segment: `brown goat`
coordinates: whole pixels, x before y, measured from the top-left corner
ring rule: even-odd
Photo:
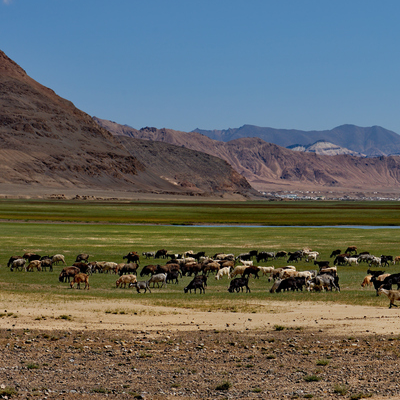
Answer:
[[[89,291],[89,277],[87,274],[81,273],[79,273],[75,275],[71,283],[70,284],[71,289],[73,288],[75,283],[77,283],[77,288],[80,289],[80,283],[84,282],[85,284],[85,288],[83,289],[88,289]]]

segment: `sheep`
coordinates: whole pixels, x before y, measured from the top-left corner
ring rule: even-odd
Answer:
[[[20,259],[14,260],[11,265],[10,270],[11,271],[13,271],[14,268],[18,270],[25,270],[26,272],[25,262],[26,264],[26,259],[22,258]]]
[[[369,267],[371,267],[373,265],[377,266],[381,266],[381,259],[380,257],[372,256],[372,259],[370,260]]]
[[[304,279],[308,280],[313,278],[313,273],[310,271],[297,271],[297,275],[293,275],[296,277],[301,278],[306,278]]]
[[[100,267],[102,268],[102,272],[106,272],[108,273],[113,270],[114,274],[117,274],[117,270],[118,264],[114,262],[106,262]]]
[[[84,282],[85,284],[85,288],[83,289],[88,289],[89,291],[89,277],[87,274],[81,273],[79,273],[75,275],[71,283],[70,284],[71,289],[73,288],[75,283],[77,283],[77,288],[80,289],[80,283]]]
[[[289,269],[282,269],[279,274],[280,279],[285,279],[291,277],[297,276],[298,275],[298,271],[293,270]]]
[[[243,265],[247,267],[253,266],[253,261],[251,260],[247,260],[239,259],[239,260],[242,264]]]
[[[49,269],[51,273],[53,271],[52,260],[50,259],[44,259],[42,260],[41,261],[41,268],[43,272],[44,270],[45,272],[46,268],[50,268]]]
[[[72,265],[75,267],[79,268],[80,272],[82,273],[91,274],[92,272],[92,267],[91,269],[92,263],[87,263],[80,261],[82,262],[76,262]],[[42,261],[42,265],[43,267],[43,262],[45,261]]]
[[[143,277],[145,275],[151,275],[155,274],[155,273],[157,269],[157,265],[145,265],[140,273],[140,276]]]
[[[165,273],[159,273],[161,274],[156,274],[152,275],[152,276],[148,282],[149,284],[152,283],[153,283],[153,289],[156,282],[157,283],[157,287],[159,287],[159,283],[161,282],[161,289],[164,285],[166,288],[167,283],[166,282],[167,274]]]
[[[216,275],[215,274],[215,279],[217,280],[221,279],[224,275],[227,275],[229,280],[231,277],[230,272],[230,268],[228,267],[222,267],[224,268],[220,268],[220,269]]]
[[[28,265],[26,268],[27,271],[32,271],[32,273],[35,267],[37,269],[37,271],[41,271],[41,261],[39,260],[32,260]]]
[[[324,268],[320,269],[319,274],[319,275],[328,274],[332,275],[333,276],[337,276],[337,269],[335,265],[334,267]]]
[[[129,264],[124,264],[119,270],[119,275],[121,276],[124,274],[136,274],[137,270],[139,266],[137,263],[127,263]]]
[[[305,253],[306,257],[307,257],[305,261],[308,262],[311,260],[317,261],[316,260],[320,254],[318,253],[320,252],[314,251],[312,252]]]
[[[64,260],[64,255],[60,254],[57,254],[51,257],[51,259],[53,264],[58,265],[59,262],[61,262],[65,265],[66,265],[65,258]]]
[[[263,276],[265,276],[269,274],[271,274],[274,269],[274,266],[266,267],[262,266],[258,266],[259,270],[262,272]]]
[[[126,289],[126,284],[128,284],[128,288],[130,283],[134,283],[137,282],[137,279],[135,275],[129,274],[131,275],[125,275],[119,276],[121,277],[116,280],[116,288],[118,288],[120,286],[122,289],[122,284]]]
[[[392,308],[392,306],[398,307],[396,306],[398,305],[394,304],[394,301],[400,301],[400,291],[396,290],[388,290],[381,287],[378,291],[378,295],[381,295],[379,294],[384,293],[389,298],[390,302],[389,308]]]
[[[248,266],[244,265],[239,265],[237,266],[236,266],[231,274],[231,278],[237,276],[235,275],[240,275],[242,276],[245,270]]]
[[[220,269],[220,264],[217,262],[210,262],[204,267],[203,271],[203,275],[204,274],[208,275],[210,271],[218,272]]]
[[[344,257],[344,261],[345,260],[347,264],[351,266],[353,264],[358,265],[358,257]]]

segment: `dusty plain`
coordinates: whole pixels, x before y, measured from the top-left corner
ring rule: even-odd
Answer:
[[[258,313],[203,312],[180,308],[146,306],[145,295],[132,294],[132,300],[99,300],[69,301],[61,298],[50,303],[38,296],[11,295],[1,294],[0,343],[0,392],[2,397],[62,399],[90,398],[206,399],[357,398],[394,399],[400,396],[398,377],[400,346],[400,314],[398,309],[331,304],[260,301]]]

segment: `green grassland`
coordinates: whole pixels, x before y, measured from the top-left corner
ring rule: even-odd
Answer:
[[[307,246],[320,252],[323,260],[329,259],[331,251],[338,248],[343,250],[349,245],[356,245],[360,251],[368,251],[375,255],[388,254],[395,256],[400,254],[400,229],[365,229],[334,227],[300,227],[309,225],[337,225],[335,218],[345,224],[392,225],[398,225],[398,204],[388,203],[270,203],[230,203],[214,204],[138,203],[108,203],[17,201],[0,201],[0,244],[0,291],[19,294],[35,293],[44,298],[55,299],[61,296],[65,302],[85,298],[125,299],[130,304],[139,301],[146,304],[193,308],[203,310],[249,311],[256,312],[269,305],[263,301],[274,300],[319,301],[355,304],[387,306],[387,298],[376,297],[374,289],[362,289],[360,285],[369,267],[365,264],[349,267],[338,267],[342,292],[322,293],[297,292],[272,294],[268,292],[272,284],[264,277],[250,280],[251,293],[227,293],[227,278],[217,281],[210,275],[205,295],[183,293],[183,287],[189,283],[190,277],[183,277],[178,285],[170,284],[165,288],[152,290],[152,294],[138,294],[132,290],[115,288],[115,280],[119,277],[111,274],[95,274],[90,277],[91,291],[68,290],[68,284],[58,282],[58,275],[62,266],[55,267],[53,272],[11,272],[6,266],[9,257],[31,251],[42,255],[64,253],[68,266],[73,263],[77,254],[85,252],[90,254],[90,260],[122,262],[122,257],[130,251],[153,251],[163,248],[179,253],[188,250],[205,251],[208,256],[219,252],[240,253],[255,249],[269,251],[293,251]],[[191,226],[177,226],[173,224],[210,224],[212,219],[219,223],[242,224],[291,225],[298,221],[299,227]],[[314,269],[313,264],[302,261],[297,264],[298,270]],[[261,264],[278,267],[286,265],[285,259]],[[391,273],[400,272],[400,267],[392,265],[385,270]],[[141,267],[147,264],[166,261],[146,260],[141,257]],[[139,223],[149,225],[133,225]]]
[[[79,222],[143,224],[186,225],[220,224],[274,226],[310,226],[333,225],[367,225],[396,226],[400,225],[400,202],[297,202],[275,201],[253,202],[201,202],[197,201],[177,202],[153,202],[73,201],[15,200],[1,199],[0,204],[0,220],[34,221]]]

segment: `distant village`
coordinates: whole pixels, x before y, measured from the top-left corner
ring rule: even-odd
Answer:
[[[351,195],[347,194],[345,195],[341,195],[337,193],[332,192],[326,193],[322,193],[318,191],[279,191],[275,192],[261,192],[262,195],[270,198],[274,198],[278,200],[313,200],[320,201],[324,200],[335,201],[400,201],[400,194],[390,193],[386,195],[378,192],[373,193],[368,196],[364,193],[358,193]]]

